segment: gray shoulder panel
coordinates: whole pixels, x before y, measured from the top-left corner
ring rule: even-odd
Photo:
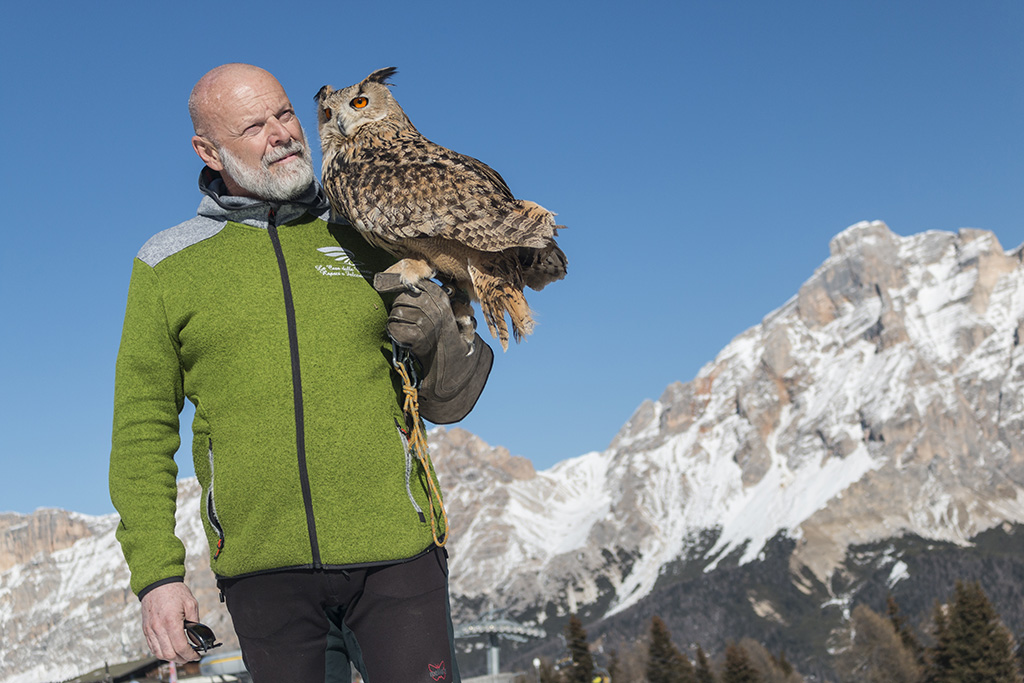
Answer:
[[[189,247],[215,235],[226,225],[226,221],[216,220],[202,216],[197,216],[188,221],[161,232],[149,239],[138,253],[137,258],[154,268],[160,261]]]

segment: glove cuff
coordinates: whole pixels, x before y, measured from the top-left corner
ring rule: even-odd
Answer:
[[[494,359],[493,352],[477,333],[467,354],[465,342],[456,335],[454,339],[440,339],[433,360],[419,388],[420,413],[423,418],[435,424],[449,424],[460,421],[473,409],[486,384]]]

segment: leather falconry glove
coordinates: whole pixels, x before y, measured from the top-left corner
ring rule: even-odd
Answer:
[[[411,289],[402,283],[399,274],[377,273],[374,279],[374,289],[383,294],[398,292],[388,316],[387,331],[394,342],[409,349],[420,365],[422,380],[419,387],[419,413],[425,419],[436,424],[448,424],[460,421],[472,410],[484,388],[493,363],[493,352],[478,334],[474,334],[473,342],[470,346],[461,335],[452,310],[449,297],[434,281],[424,280],[417,284],[417,289]]]

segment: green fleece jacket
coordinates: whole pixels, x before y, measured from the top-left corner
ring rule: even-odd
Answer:
[[[328,223],[327,205],[317,186],[293,203],[278,205],[225,195],[220,177],[205,168],[200,184],[205,194],[196,218],[153,237],[134,260],[117,368],[110,475],[111,498],[122,519],[117,534],[131,572],[131,587],[140,597],[151,588],[184,577],[184,547],[174,535],[179,414],[187,397],[195,406],[192,455],[203,493],[201,515],[211,548],[211,565],[217,576],[231,577],[286,568],[340,567],[391,562],[415,556],[432,545],[425,471],[406,450],[400,396],[385,328],[389,304],[371,287],[372,275],[395,261],[389,254],[369,246],[352,227]]]

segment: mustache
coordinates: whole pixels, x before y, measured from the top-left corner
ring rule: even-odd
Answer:
[[[292,154],[296,154],[303,158],[307,152],[304,144],[297,140],[293,140],[286,145],[275,148],[266,154],[262,159],[264,168],[268,167],[271,164]]]

